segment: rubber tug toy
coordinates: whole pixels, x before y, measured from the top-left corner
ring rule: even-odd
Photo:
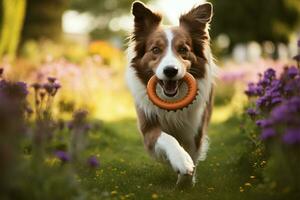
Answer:
[[[175,111],[189,106],[194,100],[197,94],[197,83],[195,79],[190,73],[186,73],[182,80],[186,83],[187,87],[188,90],[186,95],[181,99],[174,101],[169,101],[161,99],[157,94],[156,89],[159,79],[154,75],[152,76],[148,82],[147,87],[147,93],[149,98],[152,102],[155,105],[162,109],[168,110],[171,111]]]

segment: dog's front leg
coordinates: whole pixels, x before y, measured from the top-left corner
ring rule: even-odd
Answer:
[[[152,119],[148,119],[145,115],[144,111],[138,108],[137,107],[138,120],[139,124],[139,128],[144,138],[144,142],[147,149],[156,159],[160,160],[164,160],[168,161],[174,170],[182,175],[192,175],[195,167],[194,163],[191,157],[178,142],[173,136],[162,131],[161,132],[160,126],[156,118],[152,116]]]
[[[178,142],[174,137],[166,133],[162,132],[161,133],[157,140],[155,144],[155,149],[154,147],[155,155],[159,158],[166,159],[171,165],[174,170],[182,175],[193,175],[194,168],[195,166],[193,161],[191,157],[190,156]]]

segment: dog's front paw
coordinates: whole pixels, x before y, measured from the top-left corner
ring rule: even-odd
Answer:
[[[180,146],[181,147],[175,150],[177,151],[173,151],[169,153],[169,160],[172,167],[175,171],[183,175],[193,175],[194,170],[195,166],[193,161],[189,154]]]

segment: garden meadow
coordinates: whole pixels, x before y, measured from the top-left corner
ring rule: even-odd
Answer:
[[[220,67],[216,84],[215,105],[209,132],[211,146],[206,160],[199,163],[196,186],[182,190],[175,188],[176,179],[171,168],[154,161],[146,152],[136,126],[136,120],[133,102],[124,81],[124,75],[127,62],[125,53],[126,43],[125,33],[121,31],[121,22],[131,19],[128,14],[132,1],[119,1],[124,3],[102,1],[94,6],[93,1],[70,0],[55,2],[59,9],[55,10],[51,0],[39,3],[29,0],[3,0],[1,7],[0,39],[0,198],[5,200],[48,199],[170,199],[263,199],[300,199],[300,193],[300,46],[299,27],[291,28],[286,41],[272,32],[263,43],[253,33],[247,38],[233,38],[228,28],[228,35],[221,32],[217,37],[212,24],[212,47]],[[87,19],[97,21],[97,28],[87,33],[67,33],[60,29],[62,18],[78,16],[83,10],[85,15],[77,20]],[[48,17],[52,32],[34,22],[38,11]],[[159,1],[144,1],[158,7],[164,9],[164,4]],[[216,8],[216,21],[221,14],[218,5],[227,6],[215,0]],[[300,10],[292,15],[300,19]],[[119,14],[128,15],[122,19],[116,18]],[[102,11],[102,15],[90,17],[95,13]],[[57,34],[63,34],[62,38],[56,39]],[[232,6],[232,2],[228,1],[228,6]],[[37,38],[39,30],[42,36]],[[275,0],[280,3],[286,0]],[[186,1],[192,4],[196,1]],[[50,8],[48,14],[45,8]]]

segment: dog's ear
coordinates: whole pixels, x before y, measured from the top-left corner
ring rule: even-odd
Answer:
[[[192,9],[192,10],[185,14],[180,17],[180,25],[185,26],[196,28],[197,27],[203,27],[208,23],[210,22],[212,17],[213,11],[213,7],[211,3],[204,3]]]
[[[161,17],[160,15],[153,12],[148,8],[141,2],[137,1],[135,1],[132,5],[132,13],[134,16],[134,36],[136,37],[140,35],[147,35],[153,28],[158,26],[159,25],[161,21]]]
[[[195,55],[200,58],[198,59],[202,59],[206,60],[204,52],[204,48],[203,45],[208,41],[209,37],[209,35],[206,28],[208,23],[211,21],[213,11],[212,4],[210,3],[206,3],[193,8],[192,10],[185,14],[180,17],[180,26],[187,30],[190,34],[192,38],[193,48]]]

